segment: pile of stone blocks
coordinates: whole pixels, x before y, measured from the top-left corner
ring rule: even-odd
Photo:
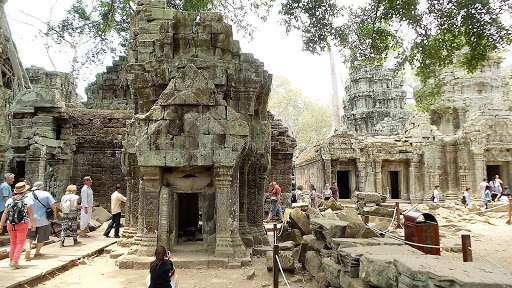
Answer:
[[[359,213],[363,215],[367,215],[385,217],[389,217],[389,218],[393,217],[394,209],[389,209],[381,205],[385,202],[385,196],[378,193],[370,192],[356,192],[356,208]]]

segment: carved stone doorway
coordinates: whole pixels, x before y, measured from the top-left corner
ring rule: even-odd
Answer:
[[[390,193],[391,199],[401,199],[400,186],[400,184],[399,171],[389,171],[389,177],[390,189]]]
[[[351,198],[350,179],[350,171],[337,171],[337,183],[339,191],[339,199],[349,199]]]
[[[177,218],[178,243],[191,241],[194,242],[203,240],[202,231],[202,223],[201,202],[200,204],[202,198],[200,193],[177,193],[178,203],[178,220]]]

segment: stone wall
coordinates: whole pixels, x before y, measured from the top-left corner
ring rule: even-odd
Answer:
[[[81,188],[84,176],[91,176],[93,182],[92,186],[94,193],[95,200],[110,211],[110,196],[115,190],[115,185],[120,184],[126,189],[125,181],[121,166],[121,159],[122,141],[126,132],[125,129],[127,120],[133,118],[133,112],[120,110],[104,111],[85,109],[67,109],[69,120],[72,127],[71,133],[74,139],[75,150],[73,153],[73,158],[71,182]]]
[[[90,109],[126,110],[133,110],[134,105],[127,79],[126,71],[127,57],[119,57],[118,59],[113,61],[112,66],[106,66],[106,72],[96,74],[96,80],[92,82],[85,88],[85,92],[87,95],[87,101],[84,105]]]
[[[295,148],[297,145],[295,138],[291,136],[288,129],[282,121],[269,112],[269,120],[271,124],[271,162],[267,183],[276,182],[281,187],[282,197],[282,205],[288,208],[291,204],[290,200],[292,187],[293,175],[293,155]]]

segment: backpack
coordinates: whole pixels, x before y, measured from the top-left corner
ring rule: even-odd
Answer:
[[[435,200],[434,191],[431,196],[430,201],[432,201],[433,202]]]
[[[293,193],[291,197],[291,203],[297,203],[297,198],[295,193]]]
[[[26,214],[26,204],[23,200],[27,197],[24,196],[17,200],[14,196],[12,199],[13,200],[11,206],[10,204],[9,211],[8,220],[11,225],[15,225],[23,222],[24,219]]]
[[[462,204],[464,204],[465,206],[466,202],[466,197],[463,195],[462,194],[461,200]]]
[[[65,198],[63,202],[62,200],[62,212],[65,213],[69,213],[71,210],[71,206],[72,202],[70,197],[69,196],[66,200]]]

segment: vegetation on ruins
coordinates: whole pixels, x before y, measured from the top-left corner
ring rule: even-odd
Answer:
[[[291,81],[282,76],[274,75],[272,85],[268,107],[277,117],[284,121],[297,141],[298,145],[310,146],[327,137],[331,131],[332,123],[332,109],[320,103],[314,102],[303,96],[298,88],[292,86]]]
[[[286,0],[281,6],[280,13],[283,17],[283,23],[289,31],[296,29],[302,32],[304,49],[313,53],[329,49],[329,43],[340,48],[347,62],[353,64],[357,62],[368,63],[382,63],[391,58],[395,59],[397,68],[403,68],[407,63],[414,68],[422,86],[415,95],[418,109],[426,112],[440,96],[443,85],[440,75],[443,69],[456,65],[471,73],[475,72],[493,53],[497,53],[512,43],[512,23],[503,20],[512,14],[512,0],[431,0],[427,1],[411,0],[371,0],[367,4],[358,6],[344,6],[342,1],[328,0],[319,1],[315,0]]]
[[[288,31],[297,30],[302,31],[303,49],[312,53],[339,48],[347,63],[383,63],[393,58],[397,68],[402,68],[411,64],[422,86],[414,92],[419,111],[428,111],[430,107],[440,96],[444,84],[440,75],[443,69],[456,65],[471,73],[476,71],[492,54],[500,52],[512,43],[512,23],[503,20],[512,14],[512,1],[506,0],[371,0],[364,4],[331,0],[284,0],[280,2],[260,0],[241,1],[233,0],[166,0],[168,7],[186,11],[220,11],[228,22],[251,38],[254,25],[249,19],[250,14],[265,20],[272,9],[279,10],[281,21]],[[87,41],[89,49],[80,57],[74,57],[72,68],[74,74],[83,63],[95,64],[108,52],[122,56],[126,51],[131,17],[135,11],[137,0],[77,0],[71,6],[62,20],[47,22],[45,34],[52,44],[67,44],[75,49]]]

